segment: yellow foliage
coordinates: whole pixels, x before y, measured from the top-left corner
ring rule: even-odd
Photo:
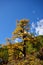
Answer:
[[[31,39],[29,38],[24,38],[24,40],[28,40],[27,41]]]
[[[28,20],[24,19],[26,20],[23,19],[19,21],[21,22],[19,23],[28,23],[30,21]]]
[[[22,27],[20,26],[19,25],[13,33],[13,34],[17,34],[21,29],[23,31]]]

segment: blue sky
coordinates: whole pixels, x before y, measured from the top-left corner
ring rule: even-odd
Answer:
[[[34,22],[36,25],[37,21],[41,22],[39,21],[43,20],[43,0],[0,0],[0,44],[4,44],[6,42],[6,38],[8,38],[12,37],[12,33],[16,27],[16,20],[24,19],[25,18],[30,20],[30,24],[32,24],[33,22],[33,27],[34,25],[35,27]],[[34,30],[33,29],[33,31],[34,31]]]

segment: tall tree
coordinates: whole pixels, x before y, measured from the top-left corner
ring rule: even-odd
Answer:
[[[23,20],[25,19],[18,21],[17,22],[17,26],[13,33],[13,35],[12,39],[19,38],[21,38],[23,41],[23,49],[24,59],[26,56],[26,41],[29,40],[28,36],[29,32],[28,34],[29,26],[29,20]]]

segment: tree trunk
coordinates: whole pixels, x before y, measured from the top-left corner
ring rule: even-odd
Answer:
[[[24,59],[26,58],[26,42],[24,40],[24,44],[23,47],[24,45],[23,49]]]

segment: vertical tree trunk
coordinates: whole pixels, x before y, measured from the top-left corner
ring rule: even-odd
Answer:
[[[24,40],[23,48],[24,60],[26,57],[26,40]],[[23,40],[25,37],[26,36],[23,36]]]
[[[26,43],[24,42],[23,52],[24,56],[24,60],[26,56]]]

